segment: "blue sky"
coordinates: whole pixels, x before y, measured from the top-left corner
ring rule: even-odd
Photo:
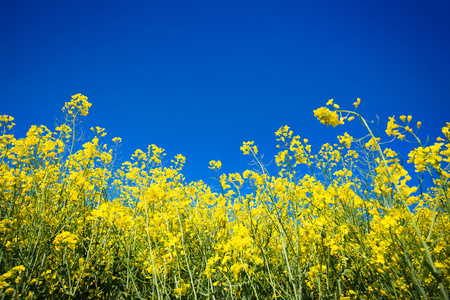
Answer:
[[[303,138],[308,138],[316,151],[324,142],[337,143],[336,136],[346,131],[358,138],[366,135],[358,123],[332,128],[321,125],[313,116],[313,110],[324,105],[331,97],[343,108],[349,108],[358,96],[362,101],[359,112],[369,120],[380,120],[380,130],[384,131],[389,116],[413,114],[413,122],[422,121],[422,139],[428,134],[434,141],[444,123],[450,121],[450,41],[450,2],[443,1],[168,1],[0,1],[0,114],[12,115],[16,121],[15,136],[21,138],[32,124],[43,124],[53,129],[55,117],[62,117],[61,108],[72,94],[83,93],[93,105],[84,127],[98,126],[106,128],[108,142],[117,135],[123,139],[122,161],[128,160],[134,150],[154,144],[166,149],[168,160],[179,152],[187,158],[184,174],[188,181],[206,180],[214,174],[208,167],[209,160],[222,160],[224,173],[243,171],[249,161],[239,149],[243,141],[254,140],[267,163],[276,152],[274,132],[282,125],[288,125]],[[412,145],[400,144],[406,152]]]

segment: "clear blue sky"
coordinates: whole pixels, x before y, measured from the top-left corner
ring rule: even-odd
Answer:
[[[15,116],[16,137],[24,136],[30,125],[41,123],[53,129],[55,116],[61,117],[61,106],[74,94],[83,93],[93,105],[85,123],[88,135],[90,126],[106,127],[108,141],[117,135],[123,139],[122,161],[128,160],[136,148],[145,150],[150,143],[166,149],[168,160],[179,152],[187,157],[185,172],[188,181],[206,180],[214,174],[208,167],[209,160],[222,160],[224,172],[244,171],[249,161],[239,149],[243,141],[254,140],[267,161],[276,153],[274,132],[282,125],[289,125],[295,133],[309,139],[316,151],[323,142],[337,142],[336,136],[346,131],[358,138],[365,134],[356,123],[344,127],[326,128],[313,117],[313,110],[332,98],[344,108],[349,108],[358,96],[362,99],[360,112],[370,120],[380,119],[382,132],[390,115],[413,114],[413,121],[422,120],[423,139],[428,133],[434,141],[444,123],[450,121],[450,1],[215,1],[211,0],[189,1],[0,1],[0,113]]]

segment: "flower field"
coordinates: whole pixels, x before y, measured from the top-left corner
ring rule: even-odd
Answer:
[[[360,100],[354,103],[354,110],[343,110],[331,100],[313,113],[324,125],[343,126],[349,121],[360,122],[367,130],[367,138],[356,139],[346,133],[338,138],[339,144],[324,144],[318,152],[313,152],[307,140],[294,135],[287,125],[275,132],[279,150],[273,161],[278,167],[276,174],[269,174],[259,155],[257,145],[251,141],[243,143],[241,150],[253,163],[254,168],[241,173],[221,174],[221,161],[210,161],[210,167],[220,183],[218,193],[202,181],[187,183],[181,172],[186,159],[179,154],[164,165],[164,150],[151,144],[146,151],[137,150],[129,161],[119,164],[115,154],[121,138],[114,138],[112,147],[107,146],[105,128],[91,128],[95,136],[76,151],[76,142],[80,140],[79,120],[88,114],[91,105],[85,96],[78,94],[65,104],[63,121],[53,130],[40,126],[32,126],[24,139],[11,134],[14,118],[0,115],[0,299],[361,299],[448,299],[450,283],[450,123],[446,124],[437,142],[422,144],[417,134],[420,123],[412,124],[410,116],[391,117],[385,132],[394,139],[415,141],[417,147],[407,155],[416,174],[408,174],[395,150],[384,146],[357,111]],[[419,187],[408,184],[417,174],[421,179]]]

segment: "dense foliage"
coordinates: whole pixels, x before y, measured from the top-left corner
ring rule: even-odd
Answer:
[[[393,149],[381,148],[379,138],[374,136],[363,118],[354,111],[343,111],[332,101],[313,112],[323,124],[336,126],[357,118],[367,127],[369,137],[357,140],[346,134],[338,136],[339,144],[325,144],[315,155],[307,140],[294,135],[286,125],[276,132],[279,150],[275,158],[278,174],[268,174],[253,142],[244,142],[240,150],[251,157],[256,169],[234,174],[220,174],[221,161],[211,161],[210,165],[220,182],[221,192],[216,193],[202,181],[187,183],[181,172],[186,159],[178,154],[167,167],[163,165],[164,150],[152,144],[145,152],[137,149],[130,161],[115,170],[115,152],[121,138],[113,138],[114,145],[111,149],[103,141],[106,134],[102,128],[92,128],[96,136],[76,151],[75,143],[79,138],[79,118],[88,114],[91,103],[80,93],[64,105],[65,119],[52,132],[44,126],[32,126],[24,139],[11,135],[13,117],[1,115],[0,161],[0,299],[176,299],[393,299],[446,298],[450,285],[450,185],[450,122],[442,130],[443,136],[434,144],[423,145],[410,125],[411,117],[390,118],[386,133],[397,139],[413,138],[418,145],[408,156],[421,180],[419,187],[409,186],[410,177]]]

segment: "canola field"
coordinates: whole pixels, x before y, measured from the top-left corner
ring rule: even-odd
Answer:
[[[385,131],[393,139],[408,140],[416,143],[407,160],[416,174],[408,174],[395,151],[373,134],[365,119],[357,113],[359,98],[350,110],[343,110],[332,100],[312,113],[325,125],[344,126],[348,122],[360,122],[367,130],[367,137],[358,140],[347,133],[338,137],[339,144],[324,144],[318,152],[313,152],[307,140],[295,135],[288,126],[281,127],[275,134],[279,150],[273,161],[278,167],[276,174],[269,174],[253,141],[244,142],[240,150],[253,162],[253,168],[240,173],[222,174],[220,161],[210,161],[210,167],[220,183],[219,192],[202,182],[186,182],[182,174],[185,157],[179,154],[165,163],[164,150],[151,144],[146,151],[137,150],[128,162],[120,163],[115,158],[121,138],[113,138],[113,147],[108,147],[105,128],[92,128],[95,138],[79,142],[80,120],[88,114],[91,104],[79,93],[64,105],[64,121],[51,130],[43,126],[32,126],[24,138],[12,136],[14,117],[2,115],[0,121],[0,299],[341,299],[447,299],[450,286],[450,123],[445,124],[438,140],[423,145],[417,133],[421,123],[411,123],[412,116],[391,117]],[[419,184],[413,187],[411,177],[421,177]]]

